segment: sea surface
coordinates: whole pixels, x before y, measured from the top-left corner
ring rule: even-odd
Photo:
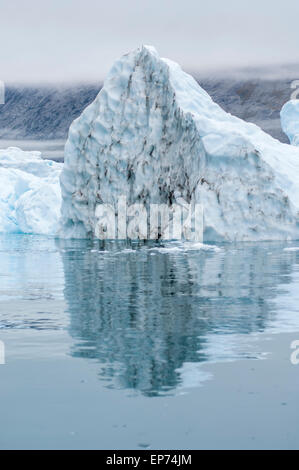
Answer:
[[[6,235],[0,236],[0,340],[5,348],[5,364],[0,365],[0,449],[189,449],[212,448],[299,448],[299,409],[298,405],[299,367],[291,363],[291,343],[299,338],[299,243],[247,243],[203,246],[199,244],[171,242],[165,243],[132,243],[89,241],[66,241],[22,234]]]
[[[6,149],[10,147],[17,147],[25,151],[36,151],[40,152],[43,159],[48,159],[60,162],[64,162],[64,148],[66,139],[46,140],[36,140],[32,139],[22,140],[15,140],[1,139],[0,137],[0,149]]]

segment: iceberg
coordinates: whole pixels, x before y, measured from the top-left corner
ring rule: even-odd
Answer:
[[[288,136],[289,140],[292,145],[299,146],[299,100],[290,100],[283,106],[280,112],[281,122],[281,126],[284,133]]]
[[[299,200],[299,148],[282,143],[268,135],[255,125],[244,121],[227,113],[213,101],[191,76],[187,74],[174,62],[160,58],[153,47],[144,46],[116,60],[98,96],[71,125],[65,149],[65,161],[61,177],[62,199],[62,213],[60,236],[67,238],[81,238],[96,237],[96,208],[98,204],[105,203],[116,207],[119,196],[126,196],[128,202],[147,205],[151,203],[170,204],[182,198],[189,203],[200,203],[204,211],[204,241],[245,241],[291,239],[299,238],[298,220]]]
[[[259,127],[231,115],[218,106],[190,75],[186,74],[176,63],[160,57],[152,46],[144,46],[125,55],[115,62],[105,81],[104,86],[96,98],[71,125],[65,149],[65,165],[48,160],[42,160],[40,152],[25,152],[15,147],[0,151],[0,232],[13,232],[55,235],[65,238],[97,238],[97,207],[104,203],[114,207],[116,216],[119,198],[125,196],[128,205],[138,203],[147,207],[151,204],[180,205],[181,201],[191,204],[200,204],[204,212],[204,242],[274,240],[299,239],[299,149],[296,145],[299,109],[298,100],[287,103],[281,110],[282,127],[293,145],[283,144],[265,133]]]
[[[26,152],[14,147],[11,147],[5,150],[0,150],[0,232],[11,233],[26,233],[31,234],[54,235],[57,233],[59,224],[61,203],[61,194],[59,178],[62,169],[62,165],[53,161],[42,159],[40,152]]]

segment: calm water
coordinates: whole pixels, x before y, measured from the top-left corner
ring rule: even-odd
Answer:
[[[294,431],[298,422],[298,407],[284,406],[290,398],[290,390],[297,394],[299,370],[289,364],[289,340],[299,338],[299,253],[299,244],[268,243],[214,246],[201,249],[198,245],[173,243],[159,245],[142,243],[129,245],[88,241],[60,241],[34,236],[0,235],[0,338],[5,344],[7,365],[0,365],[0,448],[190,448],[283,446],[292,447],[299,445],[299,432]],[[285,383],[273,382],[280,371],[286,374]],[[271,423],[276,416],[280,423],[280,431],[276,433]],[[222,426],[236,428],[224,434],[220,432]],[[261,431],[262,421],[266,427]]]
[[[21,140],[8,140],[0,139],[0,149],[6,149],[9,147],[16,147],[20,148],[25,151],[37,151],[41,152],[42,158],[47,159],[53,160],[59,162],[63,162],[64,158],[64,152],[65,140],[62,139],[58,140]]]

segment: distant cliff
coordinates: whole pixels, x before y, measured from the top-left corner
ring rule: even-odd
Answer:
[[[258,125],[266,132],[283,142],[289,143],[288,139],[281,129],[280,118],[280,111],[282,107],[290,98],[293,91],[291,87],[292,79],[277,79],[273,80],[263,79],[229,79],[219,80],[218,77],[213,79],[198,79],[200,84],[220,106],[228,112],[241,118],[246,121],[252,122]]]
[[[101,87],[92,85],[76,85],[71,87],[63,86],[31,86],[21,87],[15,86],[6,88],[5,95],[5,104],[0,106],[0,139],[65,139],[70,125],[75,118],[80,115],[83,109],[94,100]]]
[[[63,86],[30,86],[23,87],[11,86],[6,88],[5,104],[0,106],[0,139],[66,139],[69,127],[73,120],[80,115],[83,109],[94,100],[102,85],[72,85],[71,87]],[[292,79],[276,79],[230,78],[221,79],[219,76],[215,78],[197,77],[199,83],[212,97],[215,101],[227,111],[247,121],[256,123],[264,130],[283,142],[289,141],[281,129],[279,117],[280,110],[284,103],[289,100],[292,90],[290,86]]]

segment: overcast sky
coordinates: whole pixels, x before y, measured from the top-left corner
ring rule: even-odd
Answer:
[[[213,69],[286,63],[299,63],[299,0],[148,0],[0,0],[0,79],[6,82],[101,81],[117,57],[142,44],[153,44],[161,55],[179,62],[186,70],[199,71]]]

